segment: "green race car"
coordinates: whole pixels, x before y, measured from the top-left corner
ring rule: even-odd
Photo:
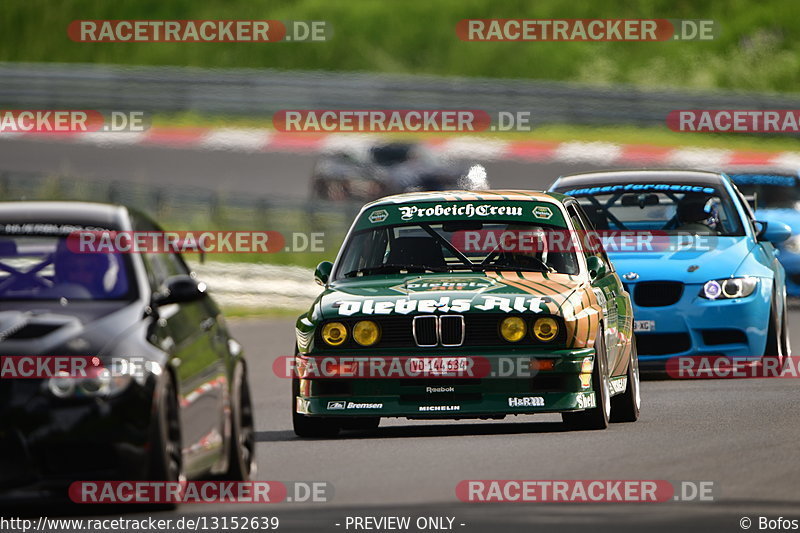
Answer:
[[[376,429],[382,416],[421,419],[502,418],[508,414],[561,413],[565,423],[575,429],[604,429],[610,421],[636,421],[640,406],[638,361],[632,333],[632,309],[629,296],[601,247],[584,245],[593,230],[579,204],[568,196],[527,191],[449,192],[412,193],[382,198],[363,207],[350,230],[334,264],[325,261],[316,268],[315,280],[325,287],[308,312],[297,319],[292,398],[294,433],[304,437],[334,436],[342,429]]]

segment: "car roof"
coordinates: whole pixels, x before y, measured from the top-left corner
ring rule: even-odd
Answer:
[[[86,202],[58,201],[13,201],[11,202],[0,202],[0,223],[9,224],[41,223],[64,224],[105,227],[112,229],[125,226],[128,218],[128,209],[122,206],[109,204]]]
[[[566,175],[559,177],[558,188],[573,187],[582,185],[597,184],[609,185],[613,184],[657,181],[661,183],[691,183],[715,185],[724,183],[727,179],[724,175],[718,172],[694,170],[666,169],[633,169],[629,170],[614,170],[586,172]]]
[[[449,191],[431,191],[404,193],[381,198],[370,203],[364,207],[373,207],[381,205],[393,205],[405,203],[434,202],[473,201],[541,201],[561,203],[566,196],[560,193],[526,190],[451,190]]]

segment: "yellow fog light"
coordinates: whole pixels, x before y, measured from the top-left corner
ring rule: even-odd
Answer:
[[[336,322],[331,322],[322,327],[322,339],[328,344],[332,346],[338,346],[344,343],[347,337],[347,329],[342,323]]]
[[[370,346],[376,343],[380,338],[380,327],[373,321],[366,320],[364,321],[360,321],[356,323],[353,329],[353,338],[360,346]]]
[[[558,324],[554,319],[547,317],[543,317],[536,320],[533,327],[533,332],[536,338],[542,341],[547,342],[553,340],[556,336],[558,332]]]
[[[517,342],[524,338],[527,330],[527,327],[524,320],[519,317],[507,317],[500,323],[500,331],[503,338],[510,342]]]

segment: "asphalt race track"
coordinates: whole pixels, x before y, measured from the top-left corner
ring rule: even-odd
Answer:
[[[234,332],[248,353],[257,419],[259,479],[282,481],[324,481],[333,485],[333,500],[326,503],[255,505],[184,505],[175,512],[133,512],[125,517],[230,516],[279,516],[281,531],[357,531],[345,527],[346,517],[409,516],[455,517],[453,532],[626,531],[743,531],[739,520],[747,516],[758,531],[758,518],[800,517],[798,443],[800,439],[800,382],[794,379],[644,381],[642,416],[638,423],[615,425],[601,432],[565,432],[558,416],[512,417],[502,421],[429,421],[385,420],[375,432],[349,432],[333,440],[302,440],[291,430],[289,381],[274,375],[271,364],[276,357],[292,353],[294,322],[290,319],[232,321]],[[7,140],[0,142],[0,171],[70,172],[98,178],[127,179],[213,188],[223,180],[227,190],[269,192],[285,197],[305,197],[313,156],[271,153],[237,154],[139,147],[102,148],[76,144]],[[464,479],[603,479],[713,482],[715,501],[626,504],[473,504],[457,501],[455,487]],[[511,162],[487,162],[487,168],[494,187],[542,188],[559,173],[593,168],[560,164],[535,165]],[[790,329],[796,345],[800,340],[800,312],[790,312]]]

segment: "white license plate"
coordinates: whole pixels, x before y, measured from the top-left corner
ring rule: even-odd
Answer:
[[[434,375],[448,375],[459,374],[469,370],[471,365],[468,357],[432,357],[430,358],[413,358],[408,361],[408,367],[411,372]]]
[[[634,320],[634,332],[650,332],[655,331],[655,321],[649,320]]]

